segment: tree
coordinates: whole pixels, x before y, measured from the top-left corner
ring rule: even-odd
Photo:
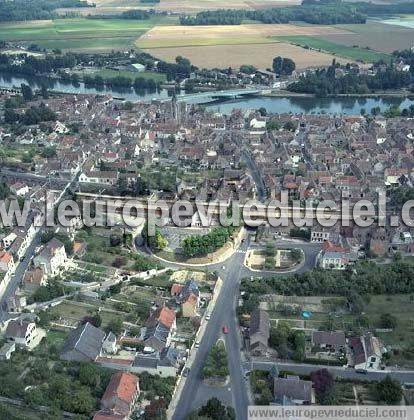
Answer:
[[[112,247],[116,247],[120,245],[122,240],[120,236],[116,234],[111,234],[110,237],[110,246]]]
[[[49,93],[46,85],[44,84],[42,84],[41,89],[41,95],[43,98],[44,99],[48,99],[49,97]]]
[[[0,182],[0,200],[4,200],[9,197],[10,193],[10,189],[8,185],[4,182]]]
[[[235,419],[234,413],[232,409],[230,409],[222,404],[217,398],[213,397],[214,398],[209,399],[205,405],[198,411],[198,415],[213,419],[217,419],[228,420]]]
[[[245,74],[249,74],[249,75],[253,74],[258,70],[252,65],[241,65],[240,68],[240,72]]]
[[[19,121],[19,114],[16,113],[13,109],[7,108],[6,107],[4,114],[4,122],[7,124],[13,124]]]
[[[292,259],[294,262],[298,262],[301,261],[302,257],[302,251],[299,249],[295,248],[290,251],[290,255]]]
[[[229,375],[226,350],[222,342],[219,342],[211,348],[210,352],[207,357],[203,371],[203,378],[224,378]]]
[[[113,332],[116,336],[120,335],[123,329],[123,323],[121,319],[119,318],[114,318],[116,319],[111,319],[107,326],[105,330],[108,332]]]
[[[399,381],[393,379],[388,375],[381,381],[376,383],[375,388],[376,393],[380,401],[390,405],[394,404],[398,404],[401,400],[403,394],[401,385]]]
[[[100,327],[102,323],[102,319],[98,312],[91,316],[85,316],[82,321],[82,323],[86,323],[88,322],[94,326],[98,328]]]
[[[276,248],[274,244],[270,242],[267,242],[265,248],[265,255],[269,257],[274,257],[276,254]]]
[[[265,116],[267,115],[267,111],[266,108],[262,107],[258,109],[258,113],[259,112],[261,116]]]
[[[291,75],[295,69],[296,68],[296,64],[295,63],[292,59],[279,56],[278,56],[273,59],[273,68],[274,72],[278,75]]]
[[[292,132],[296,130],[297,126],[296,125],[293,121],[288,121],[283,125],[283,129],[288,131],[292,131]]]
[[[117,256],[112,263],[112,266],[116,268],[119,268],[125,265],[126,261],[125,257],[121,256]]]
[[[41,156],[45,158],[51,158],[56,156],[56,148],[52,146],[48,146],[43,149],[41,153]]]
[[[334,391],[335,383],[334,378],[328,370],[324,368],[317,371],[311,372],[310,378],[313,383],[313,385],[318,403],[322,405],[331,405],[335,404],[335,389]]]
[[[394,329],[397,327],[398,321],[396,317],[388,313],[385,313],[380,316],[380,327],[383,328],[390,329]]]
[[[25,84],[21,84],[21,89],[22,95],[25,101],[29,101],[33,99],[33,92],[30,86],[29,86]]]

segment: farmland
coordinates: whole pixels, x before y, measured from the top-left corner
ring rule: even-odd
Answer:
[[[341,25],[335,26],[339,29],[343,29],[346,31],[341,34],[331,34],[328,36],[321,36],[321,38],[334,43],[349,46],[357,46],[361,48],[368,47],[373,50],[388,53],[398,50],[409,48],[414,44],[414,29],[411,29],[393,25],[388,25],[378,22],[371,21],[364,25]]]
[[[155,25],[162,23],[164,18],[156,18],[142,21],[115,19],[85,19],[81,18],[73,19],[62,19],[0,24],[0,39],[7,41],[24,41],[37,44],[41,47],[50,48],[60,48],[66,50],[70,49],[83,50],[100,50],[125,49],[131,46],[133,41]]]
[[[202,68],[227,67],[237,68],[243,64],[252,64],[260,68],[265,69],[271,67],[273,58],[278,55],[290,57],[294,60],[298,69],[328,65],[331,63],[334,56],[316,51],[308,50],[285,43],[269,43],[265,44],[235,45],[221,45],[197,47],[160,48],[145,50],[156,57],[169,61],[173,61],[177,55],[181,55],[190,59],[192,63]],[[341,63],[345,60],[339,60]]]
[[[187,56],[196,66],[209,68],[218,66],[223,67],[229,66],[236,68],[243,64],[253,64],[259,68],[269,68],[274,57],[278,55],[288,56],[294,59],[299,69],[330,64],[333,56],[327,53],[309,50],[305,51],[301,48],[293,46],[288,43],[277,41],[274,37],[287,35],[294,36],[309,36],[341,34],[347,34],[347,29],[323,26],[275,25],[251,24],[244,24],[235,26],[195,26],[191,27],[175,26],[157,26],[140,37],[136,42],[137,46],[144,49],[158,58],[171,61],[178,55]]]
[[[93,3],[96,3],[96,11],[100,13],[103,11],[110,11],[113,13],[117,10],[122,9],[124,10],[132,8],[154,8],[160,10],[168,10],[176,12],[180,12],[195,13],[203,10],[222,9],[250,9],[266,7],[274,7],[301,4],[300,0],[228,0],[224,2],[217,0],[162,0],[157,4],[151,4],[140,3],[139,1],[127,0],[115,1],[117,0],[98,0]]]
[[[387,60],[391,57],[388,54],[382,53],[369,49],[338,44],[318,37],[304,36],[284,36],[275,38],[281,41],[284,41],[307,48],[318,50],[335,55],[348,58],[354,60],[358,60],[368,62],[372,62],[381,60]]]
[[[312,36],[323,35],[330,36],[336,34],[348,34],[346,29],[324,26],[315,25],[311,26],[302,26],[290,24],[276,24],[272,25],[260,24],[244,24],[242,25],[228,26],[224,25],[206,26],[193,26],[189,27],[183,26],[156,26],[138,39],[136,45],[142,48],[158,48],[188,46],[227,45],[232,44],[239,45],[263,43],[270,43],[274,42],[273,36]]]

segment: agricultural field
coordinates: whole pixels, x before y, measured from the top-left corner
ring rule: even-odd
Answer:
[[[137,40],[136,45],[142,48],[157,48],[174,47],[197,46],[224,45],[233,44],[238,45],[271,43],[276,41],[271,37],[284,36],[314,36],[323,35],[330,36],[336,34],[347,34],[348,30],[344,29],[327,26],[311,25],[313,26],[302,26],[290,24],[273,24],[269,25],[263,24],[243,24],[241,25],[188,26],[177,26],[172,25],[166,26],[156,26],[144,34]]]
[[[160,17],[155,17],[145,21],[114,19],[86,19],[82,18],[70,19],[62,19],[0,24],[0,39],[7,41],[23,41],[37,44],[41,47],[48,48],[60,48],[64,50],[99,50],[126,49],[130,47],[136,39],[156,24],[161,24],[168,18]]]
[[[294,46],[288,43],[270,43],[268,44],[232,45],[220,45],[200,47],[186,47],[168,48],[146,49],[146,51],[158,58],[173,62],[176,56],[181,55],[191,60],[192,63],[202,68],[212,68],[217,67],[224,68],[228,67],[237,68],[244,64],[252,64],[257,67],[263,69],[271,68],[272,64],[273,58],[279,55],[292,58],[295,62],[298,70],[310,67],[328,66],[336,56],[311,50],[304,50],[303,48]],[[345,63],[350,60],[339,59],[338,62]]]
[[[87,9],[88,12],[82,8],[78,9],[81,13],[113,13],[130,9],[151,8],[158,10],[177,12],[195,13],[203,10],[222,9],[253,9],[267,7],[275,7],[300,4],[301,0],[228,0],[225,2],[218,0],[161,0],[160,3],[141,3],[137,0],[95,0],[96,8]],[[69,9],[61,9],[65,11]],[[70,9],[72,11],[75,9]]]
[[[275,38],[278,40],[287,42],[301,46],[307,49],[309,48],[315,50],[332,54],[338,56],[360,61],[369,62],[373,62],[381,60],[389,60],[390,56],[385,53],[374,51],[370,49],[338,44],[318,37],[304,36],[283,36]]]
[[[282,36],[312,36],[348,33],[344,29],[325,26],[303,26],[287,24],[279,25],[249,24],[230,26],[221,25],[215,26],[195,26],[191,27],[175,26],[157,26],[143,35],[136,41],[136,45],[158,58],[172,62],[178,54],[184,56],[197,66],[206,68],[230,66],[236,68],[243,64],[251,64],[263,69],[271,67],[273,58],[278,55],[290,57],[295,61],[299,69],[321,66],[330,64],[334,56],[324,52],[308,50],[304,51],[301,47],[295,47],[286,42],[280,42],[273,37]]]
[[[342,29],[348,31],[341,34],[331,34],[328,36],[321,36],[322,39],[333,43],[351,47],[356,46],[363,49],[367,47],[375,51],[387,53],[407,48],[411,48],[414,42],[414,29],[406,28],[394,25],[389,25],[373,21],[371,21],[364,25],[340,25],[334,26],[338,29]]]

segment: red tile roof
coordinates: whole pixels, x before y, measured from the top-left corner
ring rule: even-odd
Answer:
[[[164,306],[160,309],[157,317],[158,321],[164,325],[169,328],[171,328],[174,322],[176,317],[175,312],[174,310]]]
[[[138,383],[139,383],[138,377],[129,373],[116,372],[112,377],[110,381],[103,396],[101,401],[102,403],[106,402],[107,406],[110,405],[113,398],[116,397],[130,405],[134,402],[134,398],[137,392]]]
[[[102,410],[101,410],[94,415],[93,420],[124,420],[126,417],[122,414],[117,414],[110,411]]]
[[[0,252],[0,262],[2,262],[8,264],[12,259],[12,255],[9,253],[5,251],[1,251],[3,252]]]
[[[174,283],[172,287],[171,288],[171,295],[174,296],[178,295],[182,290],[183,289],[183,285],[175,283]]]

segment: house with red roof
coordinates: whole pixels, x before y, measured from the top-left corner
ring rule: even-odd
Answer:
[[[171,341],[171,337],[176,329],[176,315],[175,310],[165,306],[163,306],[152,312],[146,322],[144,338],[144,342],[147,347],[151,347],[155,351],[160,351],[169,346]]]
[[[135,405],[140,393],[138,376],[125,372],[117,372],[112,376],[110,381],[101,400],[101,410],[94,415],[93,420],[125,420],[129,419],[134,409]]]

